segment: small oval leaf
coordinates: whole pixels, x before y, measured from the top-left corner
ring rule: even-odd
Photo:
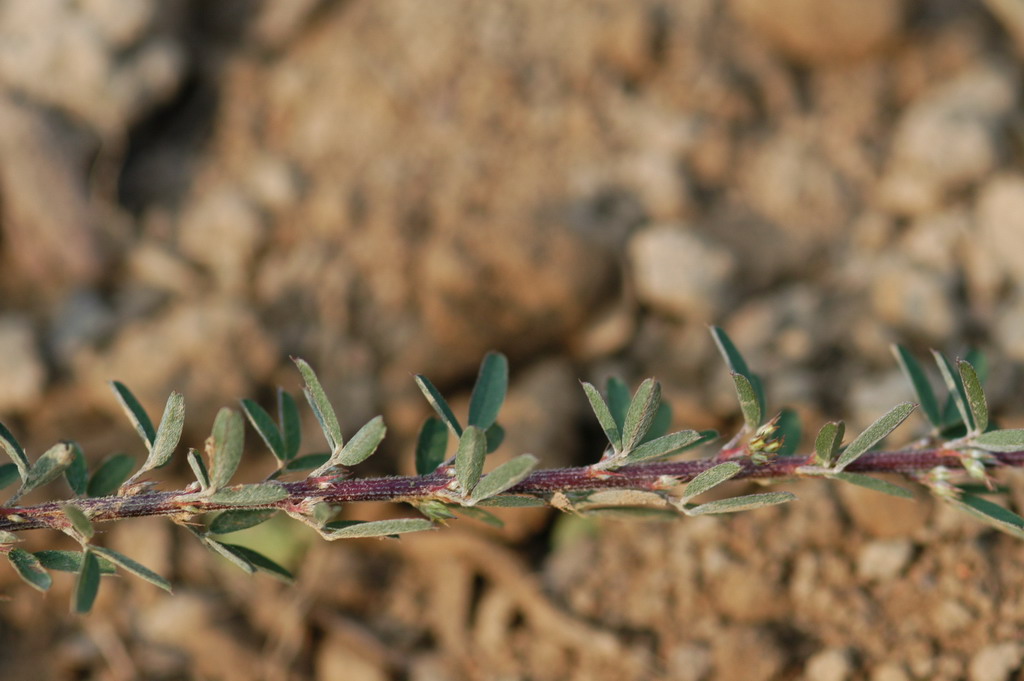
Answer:
[[[894,407],[888,412],[877,420],[855,438],[839,457],[835,466],[835,471],[840,472],[892,432],[913,412],[916,407],[914,403],[905,402]]]
[[[468,421],[470,425],[476,426],[486,431],[495,421],[505,398],[508,386],[509,372],[507,359],[503,354],[489,351],[482,361],[472,393],[469,408]]]
[[[359,464],[373,454],[379,446],[386,433],[386,427],[381,416],[376,416],[357,431],[341,451],[337,463],[344,466],[353,466]]]
[[[617,467],[651,459],[669,456],[673,455],[705,440],[704,434],[693,430],[686,430],[668,434],[640,445],[624,456],[615,463]]]
[[[150,583],[168,592],[172,591],[170,583],[163,577],[130,558],[114,550],[104,547],[94,546],[90,548],[89,554],[94,553],[104,558],[125,570]]]
[[[397,535],[403,533],[429,530],[434,529],[434,523],[428,519],[420,518],[404,518],[397,519],[374,521],[339,521],[328,523],[325,527],[327,539],[365,538]]]
[[[499,494],[524,480],[537,465],[538,459],[530,454],[523,454],[506,462],[481,479],[470,494],[470,502],[474,504]]]
[[[989,418],[989,413],[986,398],[979,378],[973,366],[965,361],[959,360],[957,364],[968,405],[974,424],[975,432],[982,433],[988,428]]]
[[[895,343],[891,348],[899,363],[901,368],[913,387],[914,392],[928,421],[936,428],[941,428],[944,424],[939,404],[929,380],[922,367],[906,348]]]
[[[750,380],[742,374],[734,372],[731,375],[734,382],[737,395],[746,426],[749,430],[754,431],[761,425],[763,414],[756,392]]]
[[[315,373],[308,363],[298,358],[292,358],[304,380],[306,387],[304,393],[322,429],[329,446],[333,452],[341,448],[344,442],[340,426],[335,411]]]
[[[1005,452],[1024,451],[1024,429],[1005,429],[986,432],[971,438],[967,445],[992,452]]]
[[[220,410],[216,416],[211,435],[206,442],[207,455],[210,460],[210,489],[218,490],[228,484],[236,471],[242,455],[244,446],[244,424],[240,415],[235,411],[225,407]]]
[[[118,401],[135,429],[143,439],[148,449],[152,447],[156,435],[156,431],[149,417],[137,399],[125,385],[118,381],[112,381],[110,384]]]
[[[648,378],[641,383],[633,397],[625,417],[622,436],[622,452],[630,452],[638,446],[645,437],[650,429],[661,402],[661,391],[660,384],[652,378]]]
[[[281,425],[281,433],[284,446],[285,460],[290,461],[296,457],[301,445],[301,421],[295,399],[288,392],[278,387],[277,397],[278,401],[278,412]]]
[[[99,589],[100,575],[100,569],[96,556],[90,549],[84,553],[78,573],[72,604],[72,611],[80,614],[90,612]]]
[[[735,462],[724,462],[707,469],[696,476],[688,483],[681,498],[681,503],[686,503],[695,497],[704,493],[735,476],[742,470],[742,466]]]
[[[448,444],[448,429],[442,421],[435,417],[429,417],[424,423],[419,434],[416,449],[416,470],[418,475],[427,475],[433,472],[444,462]]]
[[[485,433],[475,426],[468,426],[460,438],[455,460],[456,477],[463,493],[468,495],[475,487],[482,473],[486,451]]]
[[[591,383],[581,382],[583,388],[593,411],[607,438],[616,452],[622,450],[622,440],[619,426],[608,405],[597,389]]]
[[[227,511],[217,514],[209,524],[208,529],[212,534],[227,534],[251,528],[267,521],[277,513],[276,509],[241,509]]]
[[[135,457],[124,453],[118,453],[106,458],[90,477],[86,492],[89,497],[101,497],[114,494],[131,473],[135,465]]]
[[[219,489],[206,498],[210,503],[225,505],[253,506],[270,505],[287,497],[289,492],[279,483],[275,482],[266,482],[255,484],[251,484]]]
[[[288,460],[286,449],[279,429],[268,412],[252,399],[241,399],[240,403],[243,411],[252,425],[275,458],[282,462]]]
[[[7,554],[8,560],[22,579],[32,587],[43,592],[47,591],[52,584],[52,579],[41,564],[38,558],[32,554],[19,548],[11,548]]]
[[[748,495],[709,502],[688,510],[688,514],[693,516],[700,515],[730,513],[751,510],[785,503],[796,499],[795,495],[789,492],[768,492]]]
[[[842,421],[826,422],[819,431],[815,441],[815,448],[817,463],[825,467],[831,467],[838,455],[845,433],[845,423]]]
[[[426,376],[417,374],[414,378],[417,385],[429,403],[443,422],[448,426],[457,437],[461,437],[463,433],[463,429],[446,401],[437,389]]]

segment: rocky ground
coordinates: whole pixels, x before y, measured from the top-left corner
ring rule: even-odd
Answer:
[[[812,433],[828,417],[863,426],[911,393],[889,351],[891,342],[956,354],[977,346],[990,358],[989,399],[1003,426],[1024,424],[1019,386],[1024,371],[1024,122],[1019,109],[1024,22],[1011,3],[893,0],[495,3],[339,0],[192,2],[183,0],[4,0],[0,9],[0,414],[36,454],[62,436],[78,440],[94,463],[112,451],[142,452],[104,382],[123,379],[155,413],[171,389],[185,393],[188,443],[202,443],[217,408],[246,395],[269,401],[274,385],[300,386],[287,356],[300,355],[317,367],[349,431],[381,412],[391,428],[375,472],[410,472],[410,443],[427,412],[409,374],[425,373],[463,405],[481,354],[494,347],[510,355],[514,372],[502,456],[532,450],[548,467],[594,460],[601,447],[576,380],[661,378],[679,428],[736,426],[735,398],[705,326],[724,325],[767,381],[770,403],[795,407]],[[321,544],[290,525],[271,525],[251,540],[299,570],[297,586],[244,578],[165,522],[136,521],[109,528],[102,540],[173,578],[174,597],[126,579],[107,586],[88,619],[67,616],[68,578],[42,598],[0,568],[0,588],[12,598],[0,608],[0,676],[29,679],[460,679],[1001,681],[1024,677],[1024,546],[923,499],[917,504],[802,483],[799,503],[730,518],[647,524],[515,513],[501,532],[472,524],[393,542]],[[1024,503],[1024,477],[1007,476],[1011,503]],[[58,538],[31,535],[30,548],[51,547]],[[168,472],[166,485],[183,484],[185,466]]]

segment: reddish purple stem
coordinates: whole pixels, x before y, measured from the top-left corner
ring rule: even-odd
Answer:
[[[233,506],[202,500],[182,491],[152,492],[123,497],[79,498],[73,500],[95,523],[132,517],[192,514],[230,509],[253,508],[295,509],[305,501],[312,499],[336,504],[358,501],[408,502],[435,498],[452,480],[449,467],[444,467],[427,476],[341,479],[326,482],[307,480],[283,483],[290,496],[268,505]],[[635,464],[613,472],[599,472],[587,467],[556,469],[537,471],[506,493],[523,495],[538,495],[618,488],[645,490],[663,489],[665,476],[685,482],[718,463],[719,459]],[[847,472],[908,474],[927,471],[937,466],[960,469],[960,459],[956,452],[948,449],[920,449],[869,453],[859,458],[846,468]],[[23,507],[0,507],[0,531],[19,531],[52,527],[63,523],[61,506],[71,500],[61,500]],[[764,465],[755,465],[748,459],[732,459],[744,467],[734,479],[802,477],[796,469],[809,464],[806,456],[780,457]],[[1024,451],[991,454],[1001,465],[1024,468]]]

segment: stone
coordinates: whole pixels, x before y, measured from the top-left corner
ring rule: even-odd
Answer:
[[[37,338],[29,320],[20,316],[8,315],[0,318],[0,376],[4,377],[0,385],[0,413],[23,412],[34,406],[41,399],[46,379],[46,368],[42,359]]]
[[[1006,171],[989,179],[980,190],[975,210],[976,236],[979,248],[985,255],[986,264],[997,269],[1019,286],[1024,286],[1024,263],[1018,255],[1024,251],[1024,174]]]
[[[879,665],[873,669],[870,675],[870,681],[912,681],[902,665],[890,662],[886,662]]]
[[[896,39],[902,26],[906,3],[901,0],[872,0],[852,4],[839,0],[787,0],[765,3],[754,0],[734,0],[729,3],[730,10],[757,35],[782,53],[805,64],[832,63],[860,59],[879,50]]]
[[[857,574],[859,578],[870,581],[884,581],[896,578],[908,564],[913,552],[913,547],[910,541],[906,539],[891,539],[887,540],[874,540],[861,547],[857,556]]]
[[[938,346],[953,336],[959,315],[956,297],[951,289],[952,283],[946,272],[922,269],[902,257],[894,256],[875,263],[870,289],[872,309],[879,319],[905,333],[923,337]]]
[[[1024,296],[1016,295],[999,308],[992,330],[992,336],[1006,357],[1017,362],[1024,362]]]
[[[812,655],[806,662],[804,676],[809,681],[846,681],[851,677],[853,667],[849,651],[838,648],[828,648]]]
[[[239,192],[231,188],[220,188],[196,197],[190,204],[180,222],[178,242],[181,252],[195,262],[205,266],[216,279],[220,287],[231,292],[241,291],[251,279],[250,267],[257,251],[262,245],[265,231],[260,216],[252,203]]]
[[[713,319],[720,310],[736,264],[730,253],[680,225],[664,224],[646,228],[634,235],[628,245],[628,254],[638,299],[643,303],[663,312],[690,320],[707,322]]]
[[[904,111],[893,135],[892,149],[885,174],[879,185],[879,200],[886,209],[903,215],[919,215],[939,207],[949,192],[981,180],[992,171],[998,159],[997,127],[1013,108],[1016,98],[1016,87],[1013,74],[999,67],[982,65],[927,92]]]
[[[1020,667],[1024,656],[1024,651],[1020,643],[1011,642],[990,644],[977,651],[971,658],[968,668],[968,681],[1007,681],[1010,677],[1012,672]]]

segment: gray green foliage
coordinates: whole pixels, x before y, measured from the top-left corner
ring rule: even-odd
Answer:
[[[500,409],[504,401],[508,386],[508,362],[506,357],[499,353],[491,352],[486,355],[480,367],[479,373],[472,393],[469,408],[468,424],[486,430],[494,424]]]
[[[905,402],[894,407],[888,412],[873,423],[854,439],[839,456],[835,463],[834,467],[837,472],[843,470],[861,456],[890,434],[894,430],[911,414],[916,407],[913,403]]]

